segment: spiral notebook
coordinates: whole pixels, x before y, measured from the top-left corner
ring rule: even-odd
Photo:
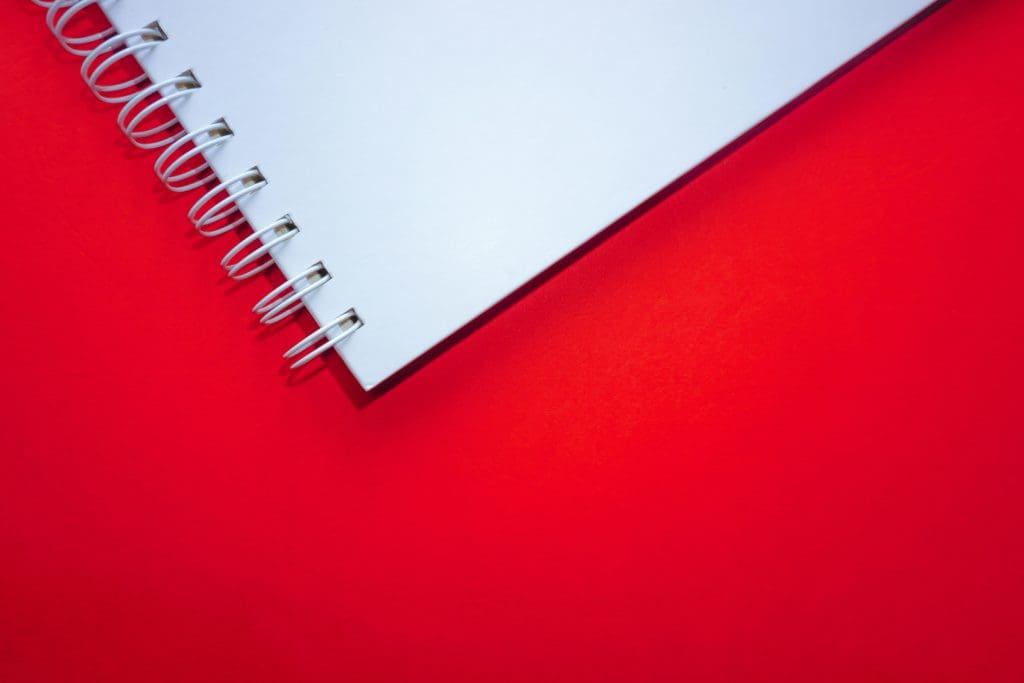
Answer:
[[[261,2],[243,0],[32,0],[47,8],[47,24],[66,48],[83,56],[82,75],[96,96],[121,107],[116,121],[136,145],[154,150],[156,172],[171,189],[196,193],[189,217],[200,232],[226,241],[224,267],[239,279],[275,263],[286,280],[259,301],[253,310],[267,325],[280,322],[304,306],[319,327],[285,354],[298,365],[336,350],[365,389],[380,384],[826,76],[927,8],[926,0],[662,0],[608,1],[368,0]],[[138,60],[144,73],[120,77],[130,60]],[[110,26],[84,20],[100,7]]]

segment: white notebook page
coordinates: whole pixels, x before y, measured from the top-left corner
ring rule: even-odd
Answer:
[[[322,260],[334,278],[305,300],[321,324],[354,307],[366,325],[338,347],[356,378],[368,389],[386,379],[526,282],[927,6],[926,0],[674,0],[521,0],[515,3],[480,0],[395,0],[255,2],[248,0],[119,0],[103,5],[117,28],[128,31],[158,19],[169,38],[141,59],[154,80],[192,69],[204,87],[174,107],[189,131],[224,117],[237,135],[209,159],[223,179],[257,165],[270,182],[241,207],[256,229],[290,213],[302,232],[274,253],[286,277]]]

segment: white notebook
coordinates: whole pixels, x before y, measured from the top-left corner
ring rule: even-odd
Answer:
[[[180,189],[205,176],[166,168],[197,146],[214,174],[204,189],[228,181],[190,214],[199,227],[213,233],[235,220],[221,215],[237,206],[254,236],[245,245],[272,257],[289,282],[256,312],[272,324],[304,305],[322,328],[290,355],[298,361],[335,348],[365,389],[381,383],[839,67],[925,9],[928,0],[637,0],[616,3],[604,0],[365,0],[262,2],[241,0],[58,0],[46,18],[66,47],[89,57],[83,71],[95,91],[123,107],[122,128],[163,155],[163,176]],[[141,63],[149,79],[117,90],[117,62],[130,56]],[[113,27],[98,34],[81,28],[89,6],[99,4]],[[158,108],[168,103],[181,126],[155,131]],[[233,229],[222,236],[227,252],[239,239]],[[253,260],[232,274],[243,274],[263,261]]]

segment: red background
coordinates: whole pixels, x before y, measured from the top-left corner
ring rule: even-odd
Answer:
[[[269,280],[229,285],[216,263],[232,240],[200,240],[184,217],[191,199],[163,191],[150,169],[154,156],[132,150],[115,127],[113,110],[95,102],[29,2],[3,3],[2,191],[5,198],[0,300],[3,414],[0,418],[0,680],[22,681],[660,681],[1024,681],[1022,497],[1024,338],[1022,203],[1024,4],[1013,0],[952,1],[383,394],[361,400],[336,358],[300,384],[289,384],[279,354],[309,329],[308,318],[264,333],[248,311]]]

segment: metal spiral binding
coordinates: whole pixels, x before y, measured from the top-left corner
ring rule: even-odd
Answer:
[[[176,118],[144,127],[145,122],[158,110],[203,88],[191,69],[157,83],[149,84],[149,75],[143,74],[112,83],[102,81],[104,74],[121,61],[138,56],[170,39],[157,21],[137,29],[118,32],[112,27],[87,35],[68,35],[68,27],[73,18],[90,5],[102,6],[104,0],[30,0],[46,10],[46,24],[65,50],[85,58],[79,70],[87,87],[102,102],[122,105],[116,123],[134,145],[143,149],[165,148],[153,164],[156,175],[171,191],[187,193],[219,179],[205,155],[236,135],[223,118],[195,131],[173,130],[181,124]],[[187,216],[201,235],[214,238],[246,223],[238,202],[269,184],[256,166],[216,183],[192,205]],[[270,252],[299,234],[299,228],[288,214],[247,236],[228,252],[219,263],[233,280],[246,280],[275,264]],[[281,322],[304,306],[304,299],[333,279],[323,262],[318,262],[276,287],[256,303],[252,309],[266,326]],[[289,367],[299,369],[344,341],[366,324],[353,308],[348,310],[302,339],[282,355],[287,360],[297,359]],[[212,227],[236,213],[240,216],[222,226]],[[191,162],[200,162],[190,169],[180,170]]]
[[[169,145],[185,133],[180,131],[159,137],[155,142],[146,139],[165,132],[180,124],[175,118],[141,130],[140,126],[150,115],[174,101],[190,95],[202,86],[190,70],[179,75],[148,86],[140,90],[124,104],[117,118],[118,125],[133,144],[141,149],[154,149]],[[160,95],[154,102],[137,109],[152,95]],[[173,88],[171,92],[165,94],[163,90]]]
[[[226,233],[246,222],[245,216],[241,216],[227,225],[212,229],[208,227],[230,216],[238,210],[237,202],[267,185],[267,181],[256,166],[246,171],[221,182],[216,185],[194,203],[188,213],[188,217],[199,233],[207,237],[213,237]],[[212,200],[221,192],[228,192],[227,196],[219,201],[211,204]],[[234,185],[240,185],[241,189],[230,191]]]
[[[168,38],[158,23],[154,23],[146,27],[116,34],[99,44],[87,55],[80,68],[81,76],[94,95],[102,101],[109,103],[122,103],[132,98],[135,93],[129,89],[148,81],[148,76],[144,74],[113,84],[104,84],[99,82],[102,75],[115,64],[129,57],[151,49]],[[97,59],[105,55],[104,59],[96,64]],[[108,93],[123,93],[118,95],[112,95]]]
[[[168,189],[175,192],[186,192],[203,186],[217,177],[210,167],[209,162],[205,160],[204,152],[223,144],[235,135],[224,119],[220,119],[212,124],[196,130],[176,140],[163,151],[154,164],[154,171]],[[202,163],[196,167],[180,173],[175,172],[196,157],[202,158]],[[193,144],[193,148],[183,153],[168,164],[172,157],[188,144]],[[207,140],[197,143],[198,139],[205,136]],[[197,178],[206,171],[210,172]]]
[[[311,266],[302,272],[276,287],[253,306],[252,310],[256,315],[261,315],[260,322],[267,325],[273,324],[283,320],[303,306],[303,298],[324,285],[331,279],[331,275],[321,261]],[[304,281],[305,285],[300,288],[295,287]]]
[[[91,48],[83,49],[77,46],[90,44],[105,39],[116,31],[111,27],[95,33],[83,36],[69,36],[65,33],[68,23],[82,10],[91,5],[99,4],[101,0],[56,0],[47,4],[46,24],[64,49],[73,54],[80,56],[86,56],[91,52]],[[67,8],[58,18],[58,14],[62,8]]]
[[[224,256],[220,264],[227,272],[228,276],[236,280],[245,280],[265,270],[275,263],[268,253],[275,247],[294,237],[300,230],[288,215],[253,233],[241,241]],[[235,262],[236,257],[247,249],[261,242],[260,246]],[[271,237],[270,241],[263,242],[263,237]],[[258,264],[247,269],[253,263]]]
[[[286,360],[290,360],[310,348],[320,339],[325,339],[323,343],[304,354],[298,360],[291,364],[290,369],[295,370],[309,363],[340,343],[353,334],[363,326],[363,322],[356,313],[354,309],[350,309],[327,324],[316,330],[282,355]],[[339,335],[331,337],[327,334],[334,329],[339,329]]]

